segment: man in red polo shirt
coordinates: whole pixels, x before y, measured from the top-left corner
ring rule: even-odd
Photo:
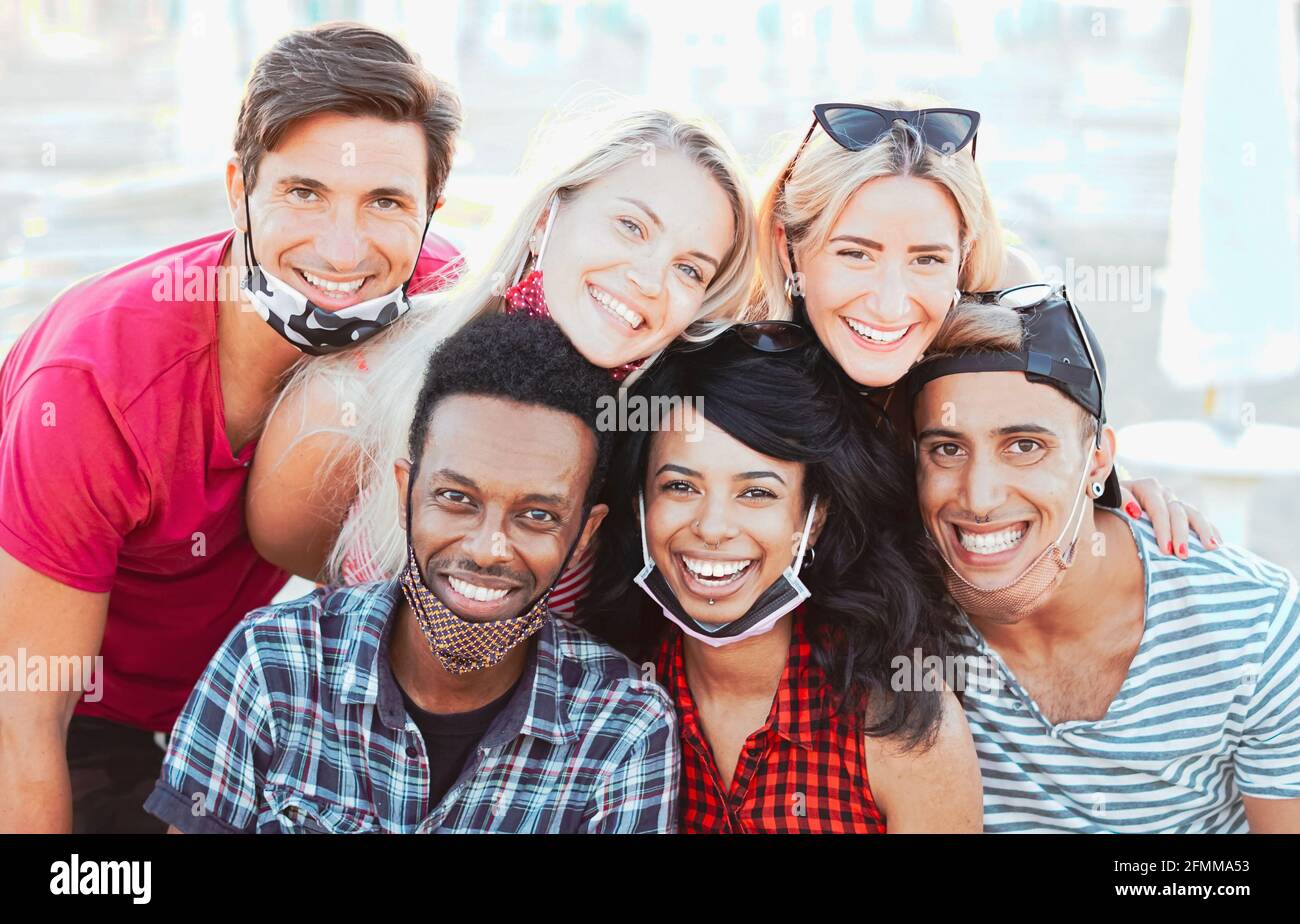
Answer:
[[[256,64],[242,105],[225,183],[235,228],[165,250],[78,284],[61,295],[18,341],[0,369],[0,831],[161,831],[140,806],[159,774],[163,754],[153,733],[169,731],[196,680],[232,627],[248,610],[267,604],[288,576],[256,554],[245,527],[242,496],[257,438],[285,372],[302,358],[345,349],[378,333],[408,309],[407,289],[435,287],[457,255],[450,245],[426,232],[448,172],[460,117],[458,98],[393,37],[356,24],[333,24],[285,36]]]

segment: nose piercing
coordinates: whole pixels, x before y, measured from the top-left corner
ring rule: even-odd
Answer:
[[[717,550],[720,546],[720,542],[716,543],[709,543],[706,539],[705,543],[710,549]],[[700,521],[696,520],[693,525],[694,531],[701,532]]]

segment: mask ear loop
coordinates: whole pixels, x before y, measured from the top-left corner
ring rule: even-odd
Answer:
[[[644,493],[640,489],[638,493],[639,515],[639,528],[641,545],[643,553],[643,564],[648,563],[653,561],[649,555],[645,525],[645,516]]]
[[[1078,521],[1074,527],[1074,535],[1071,540],[1070,548],[1065,551],[1067,563],[1072,562],[1079,533],[1087,506],[1088,495],[1083,490],[1086,483],[1090,465],[1091,449],[1085,453],[1085,463],[1082,476],[1076,488],[1074,505],[1072,506],[1070,515],[1061,533],[1054,543],[1059,549],[1066,534],[1070,529],[1070,524],[1078,512]]]
[[[514,287],[522,279],[531,257],[534,268],[539,269],[555,220],[559,203],[559,195],[557,191],[551,198],[547,220],[538,249],[535,255],[527,254],[521,262],[510,288]]]
[[[408,471],[408,483],[406,503],[406,531],[409,543],[411,539],[412,511],[413,486],[418,474],[417,464],[413,463],[411,467]]]
[[[803,560],[811,530],[816,509],[818,499],[815,495],[812,500],[806,520],[796,558],[793,564],[793,570],[797,573],[801,570]]]
[[[251,274],[252,269],[259,266],[255,256],[252,243],[251,220],[251,210],[249,202],[247,187],[244,188],[245,218],[248,230],[244,232],[244,244],[245,256],[247,268]]]
[[[418,269],[420,258],[423,254],[425,242],[432,219],[433,213],[436,209],[436,205],[431,209],[417,247],[416,257],[410,274],[405,282],[403,283],[401,288],[404,295],[408,294],[409,287]]]

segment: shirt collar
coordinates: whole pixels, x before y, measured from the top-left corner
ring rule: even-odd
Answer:
[[[803,608],[795,612],[787,662],[779,682],[768,719],[756,733],[769,730],[797,746],[809,750],[816,748],[817,737],[830,725],[829,690],[824,674],[813,660],[813,649],[804,627]],[[689,690],[684,667],[683,633],[676,629],[665,642],[661,651],[660,662],[666,688],[678,707],[684,731],[689,730],[694,734],[702,737],[696,704]]]
[[[358,623],[350,633],[346,664],[354,675],[351,684],[345,683],[340,696],[344,702],[376,705],[380,720],[392,730],[405,730],[407,716],[401,693],[390,666],[389,655],[394,618],[402,595],[399,578],[374,585],[357,605],[354,616]],[[559,701],[563,662],[552,615],[535,634],[520,681],[511,699],[490,725],[481,742],[483,746],[491,747],[504,744],[524,734],[559,743],[577,740]]]

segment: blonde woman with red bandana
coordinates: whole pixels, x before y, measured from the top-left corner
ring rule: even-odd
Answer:
[[[361,349],[300,366],[271,415],[253,469],[247,504],[249,529],[257,549],[270,561],[309,579],[351,584],[392,576],[402,569],[404,548],[391,467],[401,455],[424,365],[436,345],[477,315],[503,310],[549,315],[586,359],[622,380],[679,336],[704,337],[734,321],[744,310],[755,264],[752,203],[736,156],[714,130],[663,111],[645,110],[614,120],[584,139],[583,152],[549,173],[522,208],[493,259],[442,293],[414,298],[410,313]],[[564,612],[585,583],[591,560],[576,561],[557,588],[552,605]],[[552,145],[545,153],[572,152],[572,146]]]

